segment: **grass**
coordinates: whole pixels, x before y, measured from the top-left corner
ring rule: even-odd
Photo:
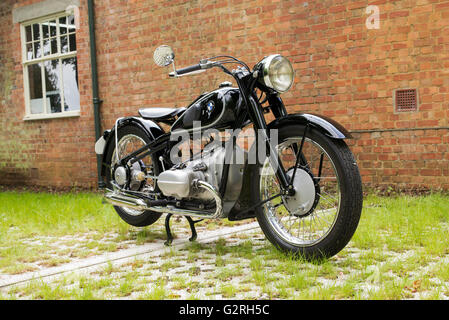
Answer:
[[[397,251],[405,251],[410,249],[423,248],[430,254],[441,254],[449,252],[448,242],[446,237],[442,236],[448,230],[449,220],[449,197],[441,194],[433,194],[428,196],[418,197],[408,196],[389,198],[374,196],[368,196],[363,205],[367,208],[363,213],[362,220],[353,240],[354,245],[363,249],[379,248]]]
[[[38,280],[19,286],[0,291],[1,299],[237,299],[449,299],[449,246],[447,235],[449,231],[449,196],[437,193],[424,196],[399,196],[387,197],[368,195],[364,202],[364,208],[359,226],[349,245],[336,256],[324,262],[308,262],[285,255],[274,248],[259,231],[235,235],[208,243],[193,242],[182,248],[170,248],[157,256],[146,259],[136,259],[123,263],[109,263],[95,272],[65,275],[51,282]],[[71,260],[148,242],[165,240],[162,223],[142,229],[132,228],[120,220],[110,206],[102,204],[99,195],[86,193],[57,195],[48,194],[2,192],[0,196],[0,275],[28,272],[38,268],[64,264]],[[203,222],[205,230],[216,228],[213,223]],[[218,226],[231,224],[220,222]]]
[[[137,245],[147,242],[151,242],[164,236],[163,228],[149,229],[137,229],[128,225],[121,220],[110,205],[103,204],[99,194],[89,193],[68,193],[64,194],[21,192],[9,192],[0,192],[0,273],[16,274],[35,270],[39,267],[34,263],[39,262],[43,266],[55,266],[68,262],[67,257],[74,259],[80,259],[106,252],[113,252],[127,247],[126,241],[130,241]]]

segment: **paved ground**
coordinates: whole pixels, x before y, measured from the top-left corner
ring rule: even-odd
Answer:
[[[81,259],[65,264],[58,266],[46,268],[36,271],[23,273],[15,275],[4,275],[0,274],[0,289],[4,290],[10,287],[18,285],[23,285],[31,281],[41,279],[45,281],[51,281],[58,277],[75,272],[90,273],[102,268],[111,263],[118,265],[126,264],[137,259],[148,260],[157,257],[166,252],[177,249],[189,243],[189,230],[185,229],[177,231],[179,235],[169,247],[164,244],[165,239],[159,239],[151,243],[145,243],[131,248],[103,254],[85,259]],[[257,222],[250,222],[252,223],[230,227],[224,227],[220,229],[211,231],[198,230],[198,237],[196,242],[201,244],[208,243],[221,239],[229,238],[233,235],[250,232],[256,232],[261,233]]]
[[[208,230],[207,224],[198,224],[198,240],[192,243],[188,241],[190,234],[186,225],[174,229],[177,236],[171,247],[164,246],[163,220],[151,227],[152,233],[147,242],[139,243],[135,239],[122,241],[115,251],[98,253],[94,247],[87,258],[73,257],[53,267],[46,267],[42,261],[36,261],[35,265],[40,267],[33,271],[14,274],[0,274],[0,298],[13,299],[309,299],[449,299],[449,253],[438,257],[425,256],[417,250],[388,251],[381,248],[364,249],[353,246],[351,242],[346,248],[326,262],[319,264],[292,259],[279,252],[267,241],[256,221]],[[29,239],[34,242],[51,243],[49,239]],[[55,249],[51,246],[44,245],[48,252]],[[61,247],[56,238],[53,247]],[[96,246],[104,240],[100,240],[95,242]],[[179,227],[184,220],[177,221]],[[63,243],[68,239],[58,239]],[[421,261],[418,266],[415,261]],[[62,246],[61,251],[67,250]]]

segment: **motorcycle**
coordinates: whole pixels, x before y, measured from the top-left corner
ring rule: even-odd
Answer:
[[[243,61],[228,55],[220,55],[201,60],[198,64],[179,69],[175,67],[173,50],[164,44],[154,51],[154,62],[163,68],[173,64],[172,78],[196,74],[215,67],[233,78],[237,85],[225,81],[215,90],[201,94],[187,108],[145,108],[139,110],[139,116],[118,118],[112,129],[105,131],[95,145],[96,153],[102,157],[102,173],[106,186],[104,199],[113,206],[120,217],[128,224],[139,227],[151,225],[166,213],[167,245],[173,241],[169,220],[172,215],[186,216],[193,232],[190,241],[196,238],[195,223],[207,219],[227,219],[231,221],[256,218],[267,239],[278,249],[309,260],[328,258],[336,254],[347,245],[357,228],[361,214],[363,198],[361,180],[357,164],[344,139],[353,138],[342,125],[327,117],[309,113],[289,114],[280,96],[291,88],[294,82],[294,70],[289,60],[278,54],[266,56],[251,69]],[[236,142],[242,129],[252,127],[256,134],[250,149],[241,148]],[[197,142],[201,140],[195,153],[191,147],[182,147],[180,141]],[[264,117],[270,112],[275,119],[268,123]],[[162,124],[169,126],[168,132],[163,131]],[[227,67],[232,64],[236,68],[231,70]]]

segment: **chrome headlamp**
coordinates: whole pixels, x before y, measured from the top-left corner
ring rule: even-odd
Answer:
[[[290,89],[294,81],[294,71],[290,61],[286,58],[278,54],[274,54],[264,58],[258,65],[262,65],[260,70],[262,74],[259,76],[259,80],[263,85],[276,91],[280,93],[286,92]]]

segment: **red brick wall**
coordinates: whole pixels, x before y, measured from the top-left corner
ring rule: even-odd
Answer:
[[[357,139],[352,146],[352,150],[356,155],[364,183],[379,186],[393,186],[401,188],[419,189],[423,187],[442,188],[449,191],[449,135],[448,130],[415,130],[402,132],[398,131],[377,132],[357,134]]]
[[[175,80],[166,77],[170,69],[155,66],[152,59],[154,49],[161,44],[168,44],[175,49],[177,67],[198,63],[199,58],[225,53],[239,57],[252,66],[264,56],[273,53],[280,53],[290,58],[296,71],[295,85],[283,98],[290,112],[316,112],[332,117],[354,132],[356,139],[348,142],[357,157],[365,184],[408,186],[444,187],[448,190],[449,146],[449,1],[425,0],[381,1],[262,1],[258,0],[192,1],[96,0],[98,64],[103,128],[110,128],[117,117],[137,114],[137,108],[155,106],[184,106],[204,91],[213,89],[222,81],[231,79],[214,71]],[[92,110],[91,101],[86,1],[81,1],[81,28],[77,34],[80,87],[82,91],[81,118],[23,122],[23,100],[18,25],[0,30],[0,56],[3,70],[12,70],[14,83],[9,100],[1,103],[1,121],[15,124],[6,132],[0,130],[0,136],[13,135],[24,149],[30,165],[24,171],[37,168],[32,184],[96,184]],[[393,90],[401,88],[418,88],[419,112],[394,113]],[[368,5],[377,5],[380,11],[380,29],[367,29],[365,22],[369,15],[365,11]],[[1,13],[0,26],[10,26],[11,16]],[[0,163],[5,163],[11,156],[1,151]],[[7,1],[2,6],[11,7],[15,2]],[[88,167],[80,162],[84,159],[88,159]],[[24,128],[34,134],[22,134]],[[16,6],[31,2],[17,1]],[[3,66],[4,56],[9,66]],[[18,163],[20,158],[10,158]]]
[[[82,186],[93,187],[96,183],[96,162],[92,147],[95,141],[93,117],[91,105],[92,97],[91,93],[90,62],[88,39],[87,8],[84,4],[80,8],[81,15],[80,28],[77,33],[77,44],[80,94],[81,98],[81,116],[76,118],[24,121],[25,109],[23,86],[23,74],[21,50],[20,27],[19,23],[13,24],[12,13],[13,8],[34,3],[40,1],[17,1],[7,0],[0,3],[0,117],[0,184],[25,184],[62,187]]]

